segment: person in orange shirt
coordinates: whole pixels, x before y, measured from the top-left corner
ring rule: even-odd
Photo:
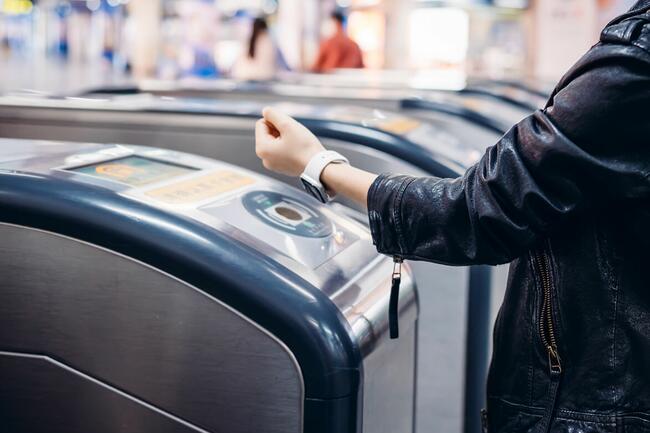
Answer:
[[[364,68],[362,54],[360,48],[352,39],[347,36],[343,27],[344,16],[341,13],[333,12],[330,18],[334,30],[334,34],[321,43],[318,57],[312,69],[315,72],[327,72],[339,68]]]

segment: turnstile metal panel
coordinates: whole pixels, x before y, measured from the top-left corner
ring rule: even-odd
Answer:
[[[48,116],[53,115],[57,120],[44,125],[32,111],[14,125],[0,125],[0,134],[15,134],[22,137],[33,137],[43,131],[34,125],[45,126],[54,138],[84,141],[116,141],[139,144],[148,144],[220,158],[250,168],[264,169],[253,151],[253,137],[242,132],[252,130],[253,120],[241,118],[224,118],[197,115],[138,113],[136,117],[129,113],[110,113],[108,123],[106,113],[89,111],[75,112],[75,119],[70,119],[70,114],[63,110],[47,110],[43,115]],[[462,389],[464,364],[458,361],[457,353],[463,353],[465,342],[464,318],[466,314],[467,292],[458,293],[448,302],[441,302],[436,287],[443,286],[450,291],[450,287],[467,287],[466,270],[461,268],[448,268],[444,271],[451,274],[444,283],[440,278],[425,278],[432,286],[426,290],[429,299],[423,297],[426,307],[422,311],[422,324],[432,323],[431,320],[446,319],[445,325],[432,328],[429,334],[423,332],[421,349],[419,353],[420,368],[423,375],[439,381],[441,389]],[[452,432],[460,429],[461,417],[455,415],[462,412],[462,394],[456,393],[457,398],[437,392],[430,393],[431,382],[421,381],[419,385],[419,401],[422,408],[419,420],[424,426],[446,420]],[[326,147],[338,150],[349,156],[352,162],[367,170],[402,172],[409,174],[424,174],[394,158],[387,157],[372,149],[348,144],[337,140],[326,140]],[[431,359],[439,359],[450,368],[444,374]],[[454,345],[443,350],[434,344],[443,340]],[[425,275],[437,275],[436,265],[424,265],[431,268]],[[56,125],[60,121],[73,124],[74,128]],[[439,404],[437,412],[431,410],[435,398]],[[23,116],[14,110],[7,116]],[[280,179],[298,184],[294,181],[278,175]],[[168,126],[172,122],[162,119],[173,119],[174,127]],[[427,335],[432,341],[426,341]],[[430,313],[430,319],[425,318]]]
[[[36,229],[0,223],[0,234],[7,243],[0,248],[0,269],[7,278],[0,292],[2,313],[0,339],[0,356],[38,363],[42,372],[58,366],[100,385],[86,392],[116,390],[137,403],[143,402],[165,417],[205,431],[301,431],[306,406],[317,402],[307,394],[298,358],[280,339],[220,301],[218,285],[200,290],[140,261],[82,241]],[[336,396],[345,406],[359,394],[360,409],[377,407],[391,391],[398,397],[386,412],[367,411],[368,418],[358,418],[359,427],[370,433],[373,425],[397,425],[401,428],[412,423],[414,405],[415,343],[417,308],[412,279],[407,267],[400,296],[400,323],[404,340],[387,341],[387,310],[391,262],[375,255],[366,230],[339,214],[327,211],[332,232],[325,235],[338,245],[322,251],[328,256],[313,264],[288,250],[309,251],[309,241],[322,235],[322,231],[286,234],[287,239],[275,247],[282,255],[270,254],[256,265],[266,266],[273,259],[326,294],[323,305],[338,307],[344,328],[365,360],[357,368],[364,382],[352,384],[352,394]],[[3,161],[4,176],[22,177],[12,170],[62,181],[60,187],[86,183],[94,195],[97,186],[110,191],[110,195],[126,197],[199,222],[259,251],[263,256],[270,251],[260,239],[269,233],[282,232],[279,226],[267,224],[261,233],[237,226],[212,208],[246,198],[249,193],[276,191],[289,197],[297,195],[290,188],[277,186],[262,176],[225,164],[181,153],[148,148],[65,143],[50,146],[43,156],[36,151],[30,158]],[[191,182],[228,169],[255,182],[211,185],[207,196]],[[376,361],[395,369],[395,374],[377,381]],[[156,177],[144,170],[132,177],[127,168],[134,166],[157,169]],[[260,277],[259,293],[275,293]],[[348,430],[350,419],[332,418]],[[134,214],[134,222],[147,225]],[[185,193],[198,194],[187,201]],[[178,203],[178,187],[184,189]],[[255,413],[257,403],[265,407]],[[342,229],[344,236],[333,236]],[[363,392],[370,387],[378,392]],[[239,209],[241,215],[252,211]],[[395,347],[402,349],[396,357]]]
[[[91,432],[98,433],[139,433],[143,431],[154,431],[160,433],[193,433],[206,431],[153,407],[149,404],[95,379],[65,364],[43,355],[30,355],[8,352],[0,352],[0,401],[9,402],[0,406],[0,417],[5,432],[54,433]],[[111,408],[108,418],[106,408]]]
[[[88,399],[100,398],[107,386],[149,406],[170,420],[182,420],[192,427],[213,432],[300,432],[302,428],[303,385],[300,370],[295,359],[284,344],[248,319],[207,294],[156,269],[98,247],[42,231],[0,223],[0,272],[3,278],[0,312],[0,349],[17,354],[33,354],[35,348],[43,355],[72,368],[80,368],[86,380],[105,385],[97,389],[89,389]],[[129,423],[130,411],[116,412],[107,417],[119,425]],[[24,377],[9,378],[9,382],[28,379]],[[45,371],[40,367],[41,374],[57,374]],[[3,402],[25,403],[10,399]]]

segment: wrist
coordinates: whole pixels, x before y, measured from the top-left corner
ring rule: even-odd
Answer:
[[[338,192],[334,185],[336,183],[331,180],[335,179],[337,175],[344,166],[349,164],[337,163],[330,163],[324,168],[322,172],[319,180],[326,190],[330,197],[334,197]]]

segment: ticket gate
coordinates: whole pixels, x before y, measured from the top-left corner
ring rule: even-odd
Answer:
[[[310,104],[358,105],[378,109],[403,112],[410,117],[433,121],[449,121],[449,118],[459,118],[463,124],[472,123],[501,135],[533,111],[528,105],[512,104],[501,97],[503,91],[497,95],[485,91],[469,92],[433,91],[402,89],[357,88],[338,89],[333,87],[281,82],[243,82],[228,80],[193,81],[180,83],[157,80],[147,80],[136,85],[103,87],[83,90],[78,96],[153,94],[157,96],[179,98],[210,98],[222,101],[249,101],[270,103],[287,102]]]
[[[440,74],[432,74],[422,73],[414,75],[412,71],[373,71],[352,69],[354,70],[338,70],[331,74],[296,74],[282,75],[283,79],[294,84],[309,85],[322,88],[326,91],[336,88],[340,93],[346,93],[350,88],[353,92],[359,89],[388,91],[405,90],[419,94],[456,93],[475,99],[487,99],[499,102],[503,105],[523,109],[529,112],[542,108],[550,95],[550,91],[546,92],[548,86],[535,85],[545,90],[532,90],[533,85],[522,82],[501,80],[481,79],[473,77],[464,77],[453,73],[445,77]]]
[[[251,145],[253,121],[260,117],[264,103],[249,101],[221,101],[202,98],[182,98],[161,97],[146,94],[142,95],[60,98],[0,97],[0,136],[15,138],[52,139],[85,142],[115,142],[177,148],[211,157],[217,157],[244,167],[264,170]],[[316,105],[292,103],[276,103],[272,105],[300,120],[318,136],[328,141],[328,147],[348,146],[352,155],[362,155],[356,163],[375,171],[385,171],[404,168],[405,164],[423,173],[444,177],[456,177],[480,158],[486,148],[496,142],[498,135],[494,132],[451,116],[435,122],[427,122],[398,113],[347,105]],[[217,137],[229,136],[230,140],[222,140],[215,146],[213,138]],[[388,164],[385,160],[388,155],[395,157]],[[363,162],[363,157],[373,162]]]
[[[367,228],[280,182],[229,164],[189,154],[149,147],[0,140],[0,271],[0,426],[11,433],[272,432],[412,432],[413,428],[417,332],[417,298],[410,270],[404,267],[399,303],[399,339],[389,339],[387,329],[392,261],[376,253]]]
[[[221,102],[212,100],[160,98],[145,95],[96,99],[42,99],[0,98],[0,136],[27,138],[140,144],[180,150],[220,159],[260,172],[266,172],[254,152],[253,139],[254,121],[258,118],[262,105],[250,102]],[[483,404],[486,371],[489,354],[490,302],[491,290],[502,291],[505,284],[504,272],[492,273],[489,267],[459,268],[413,262],[412,266],[420,291],[422,327],[419,332],[417,412],[417,431],[427,431],[434,427],[450,432],[462,430],[465,418],[465,431],[474,431],[479,422],[478,413]],[[496,141],[495,135],[481,128],[451,122],[430,124],[398,114],[355,107],[279,104],[280,108],[297,118],[324,140],[326,147],[344,153],[355,166],[375,172],[393,171],[417,175],[457,176],[482,155],[484,148]],[[278,176],[281,180],[291,183],[296,180]]]
[[[526,110],[533,111],[543,108],[550,95],[546,95],[539,91],[534,91],[522,84],[518,84],[501,81],[483,80],[476,80],[458,92],[462,94],[478,96],[481,95],[498,100],[502,101],[508,105]]]
[[[369,88],[386,90],[407,89],[412,91],[445,92],[457,92],[466,96],[486,98],[529,111],[533,111],[542,107],[550,94],[531,90],[532,85],[503,80],[482,79],[473,77],[465,77],[453,73],[445,77],[439,74],[415,74],[411,71],[379,71],[357,70],[338,70],[331,74],[290,74],[282,77],[293,83],[306,84],[324,87],[347,89]]]
[[[479,84],[483,82],[494,83],[494,84],[516,88],[524,91],[540,98],[548,99],[554,89],[555,83],[551,81],[532,79],[497,79],[483,80],[476,78],[471,81]]]

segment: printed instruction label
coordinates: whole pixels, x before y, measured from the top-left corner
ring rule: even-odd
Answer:
[[[255,178],[229,170],[219,171],[150,190],[145,192],[144,195],[150,198],[169,204],[186,204],[198,202],[212,197],[244,187],[255,183]]]

